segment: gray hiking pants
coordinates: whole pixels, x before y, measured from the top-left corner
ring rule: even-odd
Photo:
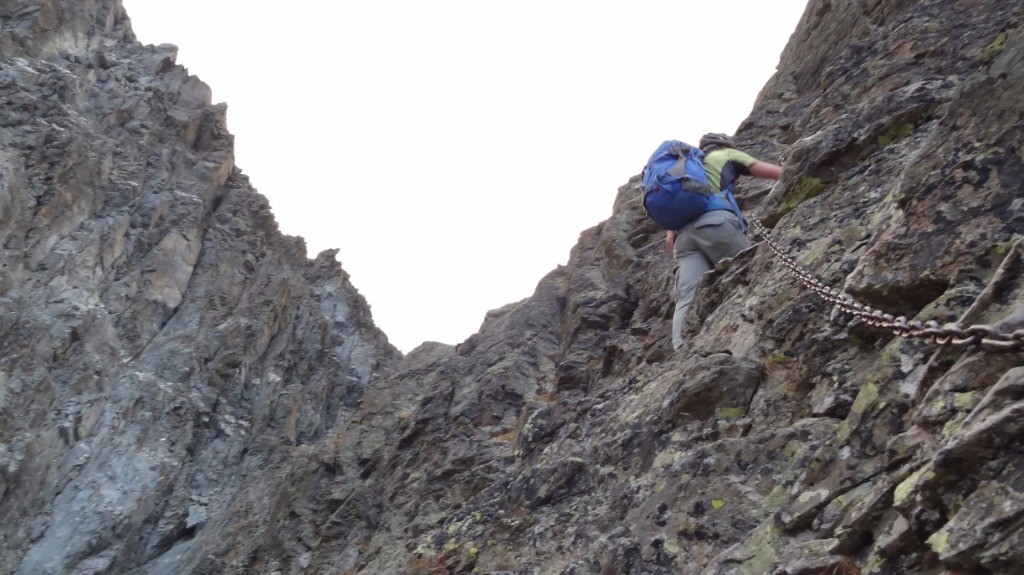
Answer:
[[[696,287],[704,273],[714,268],[715,264],[724,259],[732,257],[752,245],[744,232],[744,226],[735,214],[722,210],[717,210],[706,213],[677,232],[674,247],[674,251],[677,262],[675,293],[675,307],[672,324],[672,338],[673,348],[679,350],[684,344],[681,333],[686,314],[694,298]]]

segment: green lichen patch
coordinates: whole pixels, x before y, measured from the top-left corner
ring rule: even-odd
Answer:
[[[756,529],[743,547],[742,552],[748,557],[739,566],[739,571],[744,575],[762,575],[770,572],[777,557],[777,552],[774,545],[782,534],[780,529],[769,521]]]
[[[905,122],[903,123],[897,123],[889,126],[888,129],[877,137],[876,142],[880,148],[884,148],[897,141],[907,136],[914,131],[915,127],[914,123]]]
[[[929,537],[926,542],[940,558],[945,557],[949,554],[950,549],[949,538],[949,533],[945,531],[938,531]]]
[[[863,414],[876,402],[879,396],[879,388],[874,383],[867,383],[862,386],[855,399],[851,409],[853,413]]]
[[[1008,36],[1007,32],[1003,32],[998,34],[992,43],[988,46],[987,46],[982,55],[982,59],[985,63],[989,63],[1003,51],[1007,42]]]
[[[973,408],[979,398],[978,392],[974,391],[968,391],[970,392],[954,393],[953,395],[955,407],[962,410],[969,410]]]
[[[1017,235],[1009,241],[997,243],[993,249],[994,252],[998,255],[1005,256],[1016,244],[1020,239]]]
[[[788,490],[782,485],[777,485],[762,502],[762,505],[767,509],[777,509],[789,502],[790,498]]]
[[[917,470],[897,486],[894,492],[893,499],[893,503],[894,507],[898,507],[908,502],[913,495],[917,493],[919,484],[925,481],[932,479],[935,475],[930,467],[926,466]]]
[[[820,178],[815,177],[805,176],[798,181],[786,194],[783,198],[781,204],[781,213],[785,214],[793,210],[800,204],[821,194],[826,186]]]
[[[946,442],[963,429],[963,424],[969,414],[968,412],[962,412],[944,424],[941,432],[941,436]]]
[[[853,430],[853,427],[848,419],[841,421],[838,427],[836,433],[836,439],[837,443],[842,444],[846,442],[849,438]]]
[[[654,467],[659,468],[666,467],[674,464],[680,461],[683,455],[682,452],[672,449],[666,449],[659,452],[656,456],[654,462]]]
[[[933,120],[936,116],[938,106],[934,104],[921,106],[890,120],[875,138],[874,146],[867,144],[864,151],[870,154],[887,147],[911,134],[918,128]]]
[[[720,420],[735,421],[740,419],[746,415],[746,408],[739,406],[726,406],[724,407],[720,407],[716,409],[716,418]]]

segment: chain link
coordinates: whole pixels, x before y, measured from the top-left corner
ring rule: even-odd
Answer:
[[[989,325],[974,325],[963,327],[956,323],[941,324],[936,321],[909,320],[904,316],[894,316],[857,301],[851,296],[822,283],[810,272],[802,267],[777,244],[773,241],[767,229],[758,220],[752,220],[752,226],[758,235],[762,236],[771,250],[784,265],[805,285],[825,300],[833,304],[842,311],[862,319],[870,325],[890,329],[896,334],[904,337],[931,340],[940,344],[970,345],[981,346],[992,351],[1012,351],[1024,349],[1024,328],[1009,333],[1002,332]]]

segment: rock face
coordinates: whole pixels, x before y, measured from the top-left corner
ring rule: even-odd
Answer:
[[[117,0],[21,0],[0,4],[0,495],[0,571],[21,574],[335,573],[650,574],[1016,574],[1024,563],[1024,355],[902,337],[844,316],[798,281],[762,242],[706,275],[687,321],[691,354],[669,355],[671,262],[659,231],[643,216],[635,177],[622,187],[609,220],[583,233],[567,264],[542,278],[533,297],[491,312],[478,333],[456,347],[427,343],[402,359],[374,327],[365,305],[329,252],[308,261],[301,240],[279,235],[266,202],[234,167],[223,107],[210,105],[208,88],[174,64],[174,47],[140,47]],[[775,240],[822,281],[895,315],[1024,329],[1024,4],[1002,0],[977,0],[968,7],[946,0],[811,0],[774,76],[737,135],[744,149],[786,168],[775,186],[749,183],[739,193],[748,214],[772,225]]]
[[[210,89],[175,63],[174,46],[142,47],[134,39],[120,1],[79,0],[0,3],[0,411],[0,573],[121,573],[140,566],[144,572],[186,573],[203,556],[190,550],[212,525],[231,525],[230,509],[273,461],[296,446],[318,440],[351,413],[375,373],[395,363],[400,355],[372,323],[368,308],[330,252],[308,261],[302,240],[279,234],[268,205],[234,165],[232,137],[225,132],[225,107],[210,105]]]

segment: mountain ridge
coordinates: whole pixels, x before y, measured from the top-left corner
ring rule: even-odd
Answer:
[[[235,166],[223,106],[210,104],[209,89],[174,63],[173,46],[139,46],[118,0],[22,0],[0,6],[0,104],[7,113],[0,127],[0,569],[13,573],[429,573],[972,574],[1013,572],[1021,563],[1024,498],[1020,460],[1022,355],[900,337],[846,316],[801,284],[762,242],[704,276],[684,331],[693,353],[670,354],[672,260],[639,202],[638,176],[621,186],[608,219],[582,233],[567,262],[542,278],[532,296],[488,313],[479,332],[457,346],[427,343],[403,356],[388,343],[330,251],[308,260],[301,240],[280,235],[267,204]],[[779,183],[744,182],[737,194],[746,214],[771,226],[774,240],[822,282],[896,315],[1023,328],[1024,141],[1024,6],[991,0],[964,11],[944,0],[811,0],[772,79],[735,135],[743,150],[785,167]]]

